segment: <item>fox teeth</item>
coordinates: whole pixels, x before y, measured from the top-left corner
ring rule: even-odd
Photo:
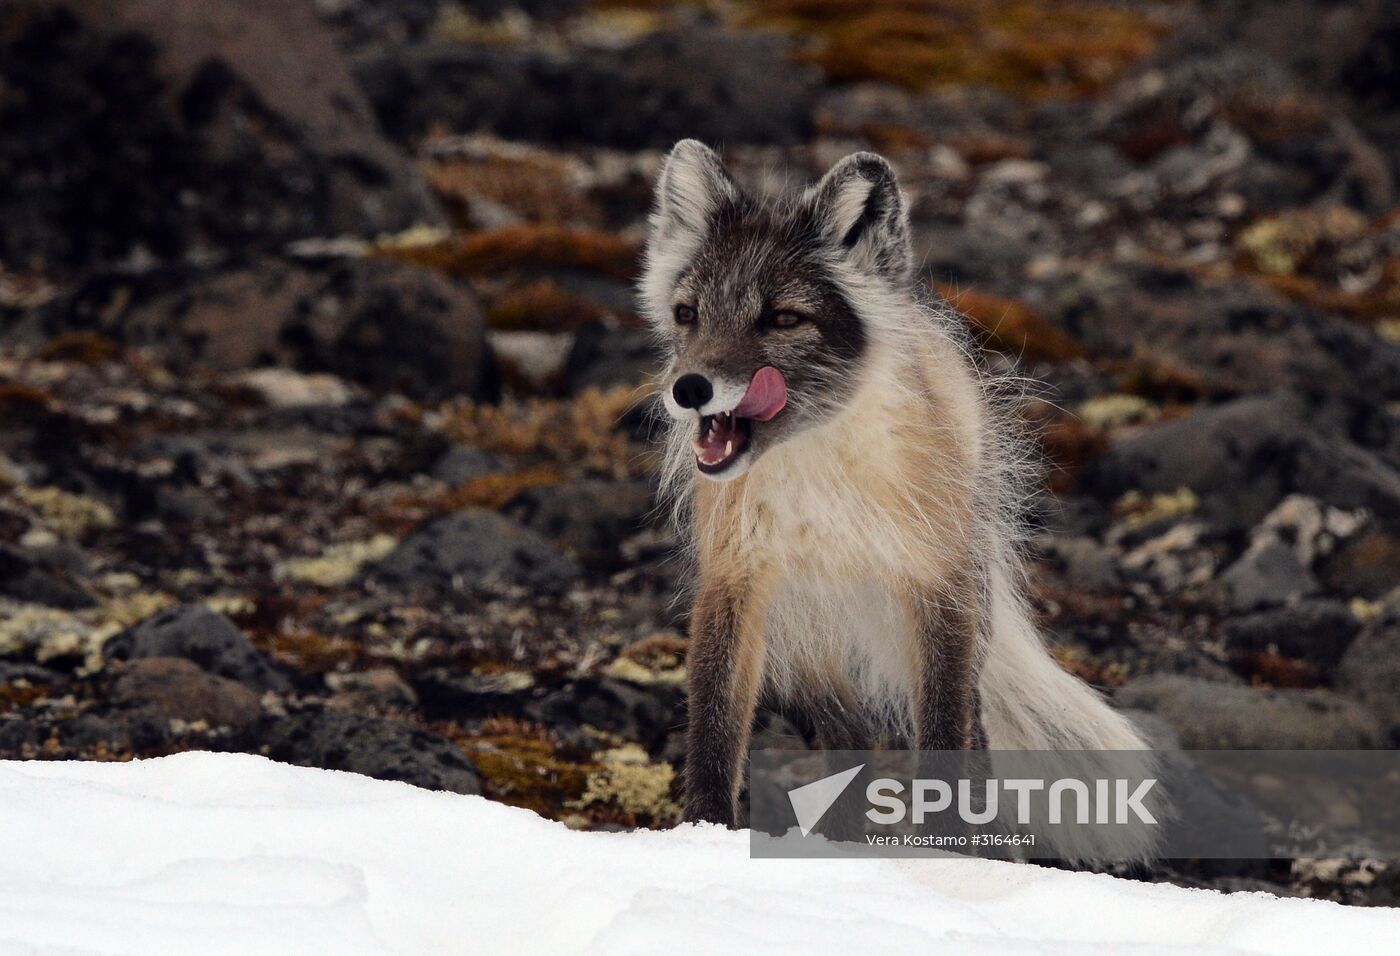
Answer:
[[[726,441],[724,457],[727,458],[731,456],[733,451],[733,441],[731,440]]]

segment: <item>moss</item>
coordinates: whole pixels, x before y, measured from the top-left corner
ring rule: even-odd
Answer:
[[[1127,425],[1151,422],[1160,417],[1160,410],[1142,396],[1120,393],[1113,393],[1094,397],[1085,402],[1078,408],[1078,415],[1087,426],[1099,430],[1109,430]]]
[[[669,763],[651,762],[645,750],[636,744],[627,744],[594,754],[600,766],[588,774],[584,791],[572,805],[581,809],[604,807],[620,812],[627,819],[650,825],[666,825],[678,822],[681,810],[672,796],[675,772]]]
[[[523,151],[513,146],[508,152],[503,145],[496,154],[454,157],[430,163],[424,168],[428,181],[458,223],[466,225],[474,221],[473,206],[486,202],[504,207],[529,222],[556,224],[597,221],[601,211],[579,191],[574,163],[569,157],[552,155],[540,150]]]
[[[44,389],[23,382],[0,382],[0,422],[32,423],[34,417],[48,411],[54,399],[51,393]]]
[[[492,301],[487,312],[488,322],[491,327],[503,331],[529,330],[555,332],[569,331],[598,322],[604,314],[597,304],[588,299],[565,290],[550,278],[544,278],[506,291]]]
[[[1029,360],[1064,361],[1085,356],[1085,349],[1074,338],[1045,320],[1027,305],[1017,300],[968,290],[959,290],[941,283],[936,290],[967,318],[974,329],[983,335],[989,347]]]
[[[741,4],[743,22],[786,29],[813,40],[805,56],[835,80],[885,80],[920,91],[948,85],[987,85],[1030,98],[1089,95],[1099,91],[1153,49],[1164,27],[1144,14],[1106,4],[1068,0],[1041,3],[1034,0],[857,0],[766,0]]]
[[[533,398],[528,400],[510,399],[494,405],[455,399],[440,407],[444,430],[452,440],[490,452],[527,460],[534,464],[552,464],[566,474],[586,472],[625,477],[645,474],[650,463],[646,452],[616,427],[624,415],[645,398],[645,391],[624,386],[607,390],[587,389],[574,398],[565,400]]]
[[[673,634],[658,634],[628,646],[603,670],[606,676],[642,685],[654,684],[681,685],[686,677],[685,665],[687,641]]]
[[[448,241],[408,248],[376,246],[373,255],[409,262],[459,277],[476,277],[513,271],[570,268],[599,273],[623,281],[631,281],[638,273],[639,251],[634,244],[617,236],[600,231],[549,224],[512,226],[460,236]]]
[[[72,538],[79,537],[92,530],[113,527],[116,523],[116,517],[108,506],[95,499],[65,491],[56,487],[45,486],[41,487],[20,487],[16,492],[19,498],[36,511],[50,529],[62,536]]]
[[[281,563],[273,570],[276,578],[305,582],[324,587],[339,587],[352,581],[364,565],[387,555],[398,543],[393,536],[380,534],[366,540],[348,542],[332,545],[317,557],[293,559]]]
[[[584,792],[589,773],[595,766],[590,762],[580,763],[561,755],[546,731],[516,722],[497,722],[487,721],[478,735],[458,740],[459,744],[471,758],[486,791],[493,799],[555,818],[574,807]]]
[[[302,630],[280,630],[258,642],[276,657],[292,664],[304,671],[321,674],[333,672],[360,661],[364,655],[363,644],[346,638],[330,636],[316,631]]]
[[[120,350],[116,343],[105,337],[92,332],[71,332],[59,336],[46,343],[38,352],[38,358],[48,361],[69,361],[83,364],[94,365],[112,361],[119,356]]]
[[[1052,655],[1063,669],[1092,685],[1100,687],[1116,687],[1125,684],[1127,680],[1127,671],[1123,664],[1099,661],[1077,650],[1054,644],[1051,648]]]
[[[1115,502],[1114,511],[1129,529],[1138,528],[1157,521],[1177,519],[1193,514],[1199,507],[1199,498],[1191,489],[1182,487],[1171,493],[1157,493],[1148,495],[1136,490],[1128,492]]]
[[[554,465],[537,465],[513,471],[490,473],[473,478],[444,492],[406,497],[395,502],[396,509],[416,508],[435,513],[446,513],[470,507],[480,507],[498,510],[506,506],[525,490],[560,483],[564,478],[563,473]]]
[[[34,684],[22,680],[0,685],[0,714],[27,707],[37,701],[46,697],[48,692],[48,684]]]

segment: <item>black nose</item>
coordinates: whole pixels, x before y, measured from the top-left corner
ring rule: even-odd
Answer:
[[[713,397],[713,389],[710,381],[700,374],[690,373],[678,378],[673,386],[673,396],[677,404],[684,408],[697,409],[707,403]]]

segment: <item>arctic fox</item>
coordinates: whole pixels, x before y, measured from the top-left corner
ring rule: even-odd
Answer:
[[[815,186],[778,202],[759,202],[746,195],[710,148],[690,139],[673,147],[657,184],[640,299],[670,358],[660,389],[668,420],[665,489],[673,497],[693,562],[689,661],[689,728],[684,780],[686,819],[735,826],[744,757],[756,702],[764,691],[808,713],[822,748],[866,750],[877,737],[901,736],[921,749],[1134,750],[1146,747],[1129,722],[1050,657],[1027,611],[1016,548],[1020,460],[992,385],[978,369],[954,315],[924,300],[916,290],[906,204],[891,166],[877,154],[857,153],[837,163]]]

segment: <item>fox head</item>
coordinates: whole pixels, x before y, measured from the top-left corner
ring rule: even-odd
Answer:
[[[679,429],[690,428],[696,467],[706,477],[724,482],[743,474],[766,451],[838,415],[858,388],[871,346],[872,330],[866,318],[873,304],[908,291],[911,280],[912,257],[906,205],[890,165],[878,155],[859,152],[836,163],[815,186],[778,202],[758,202],[746,195],[713,151],[692,139],[674,146],[657,183],[641,293],[643,304],[670,358],[661,380],[661,401]]]

